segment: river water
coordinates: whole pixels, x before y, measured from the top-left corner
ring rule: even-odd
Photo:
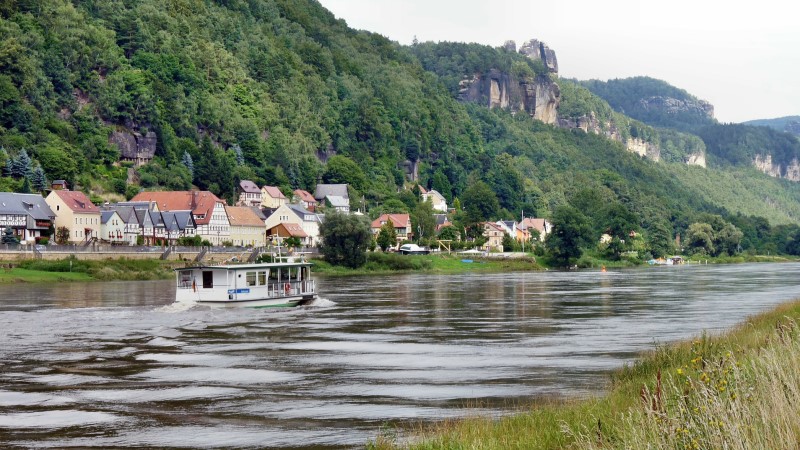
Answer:
[[[777,304],[800,297],[800,263],[747,265],[658,267],[623,271],[549,272],[442,276],[422,275],[317,279],[322,298],[309,306],[286,310],[234,310],[175,307],[173,281],[10,285],[0,286],[0,447],[102,447],[217,448],[222,447],[343,448],[362,446],[387,426],[476,414],[503,414],[544,396],[598,394],[606,384],[608,371],[633,360],[637,353],[663,343],[724,329]]]

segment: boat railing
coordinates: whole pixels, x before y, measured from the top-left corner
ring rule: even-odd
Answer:
[[[269,297],[281,297],[299,295],[315,292],[315,280],[304,280],[302,281],[289,281],[278,283],[270,283],[269,288]]]

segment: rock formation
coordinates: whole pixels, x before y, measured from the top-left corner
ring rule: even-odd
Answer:
[[[524,55],[533,60],[541,60],[549,72],[557,74],[558,72],[558,65],[555,51],[552,50],[543,43],[536,39],[532,39],[520,47],[519,52]]]
[[[132,161],[138,166],[142,165],[150,161],[153,157],[156,150],[157,138],[155,133],[151,131],[143,135],[137,132],[132,132],[125,130],[118,130],[111,133],[109,137],[109,143],[115,145],[119,148],[122,161]]]
[[[763,155],[756,154],[752,164],[760,171],[775,178],[784,178],[793,181],[800,181],[800,162],[795,157],[786,167],[782,167],[779,163],[773,163],[772,156],[771,154]]]
[[[557,84],[547,77],[526,78],[520,79],[510,74],[494,69],[482,74],[475,74],[462,80],[460,84],[459,100],[466,102],[473,102],[485,105],[490,108],[502,108],[517,112],[524,111],[536,119],[549,124],[555,124],[557,120],[557,107],[560,100],[560,90]]]
[[[485,105],[490,108],[501,108],[516,112],[524,111],[536,119],[549,124],[558,124],[557,110],[561,95],[559,86],[547,76],[540,75],[533,78],[527,77],[519,78],[514,75],[495,69],[486,72],[467,75],[459,84],[459,100],[466,102],[473,102]],[[541,60],[551,73],[557,73],[558,68],[555,52],[539,41],[534,39],[519,48],[519,53],[525,55],[534,60]],[[512,41],[506,41],[502,48],[508,51],[516,51],[516,43]]]
[[[644,110],[662,110],[668,114],[691,113],[714,119],[714,106],[707,102],[702,100],[697,101],[689,100],[681,100],[670,97],[658,96],[653,96],[639,100],[639,103]]]
[[[696,165],[701,167],[706,168],[706,161],[705,154],[701,152],[693,153],[689,155],[687,161],[686,159],[686,164],[691,165]]]

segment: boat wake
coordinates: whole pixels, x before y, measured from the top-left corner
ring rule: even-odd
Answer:
[[[156,311],[164,313],[173,313],[184,312],[198,305],[196,302],[181,301],[179,302],[177,301],[170,304],[157,308],[156,307]]]
[[[303,305],[304,307],[311,308],[327,308],[332,307],[337,305],[337,303],[327,299],[321,297],[317,297],[317,298],[310,302]]]

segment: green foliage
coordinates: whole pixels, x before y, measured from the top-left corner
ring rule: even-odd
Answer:
[[[484,181],[477,181],[469,186],[463,193],[461,198],[465,212],[465,220],[468,225],[476,224],[480,222],[497,218],[500,209],[500,205],[496,194]]]
[[[572,266],[582,253],[581,247],[587,245],[590,238],[590,230],[587,217],[576,208],[565,205],[556,209],[552,218],[552,231],[548,236],[546,242],[553,265],[560,267],[567,267]]]
[[[7,226],[3,231],[2,240],[1,238],[0,243],[5,244],[18,244],[19,240],[16,237],[12,228]]]
[[[388,221],[382,225],[376,239],[377,246],[378,245],[384,253],[389,247],[395,246],[397,242],[396,237],[396,231],[392,222]]]
[[[327,212],[325,220],[320,227],[320,236],[323,242],[321,251],[327,261],[332,264],[354,268],[361,267],[366,261],[366,252],[372,238],[368,223],[360,216],[343,214],[335,211]]]
[[[594,80],[585,81],[580,83],[593,93],[607,101],[613,109],[650,125],[674,128],[684,131],[690,131],[707,124],[711,124],[715,122],[700,106],[700,101],[692,95],[661,80],[641,76],[624,79],[614,79],[606,81]],[[649,107],[641,100],[648,100],[658,97],[669,98],[684,102],[688,106],[676,109]]]

